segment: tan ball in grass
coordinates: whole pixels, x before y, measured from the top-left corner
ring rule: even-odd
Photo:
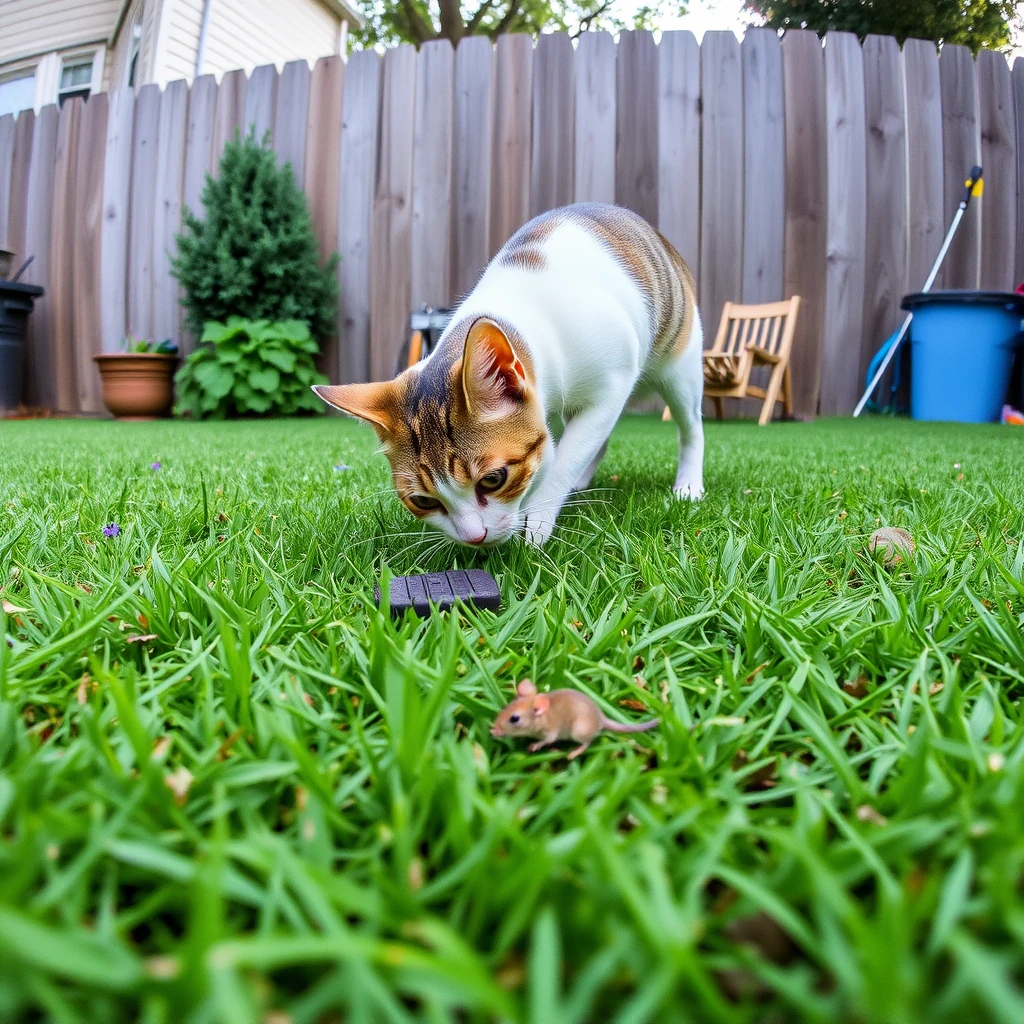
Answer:
[[[915,543],[908,531],[897,527],[883,527],[878,529],[871,535],[868,546],[871,553],[882,558],[886,568],[894,568],[905,560],[909,561],[913,557],[915,550]]]

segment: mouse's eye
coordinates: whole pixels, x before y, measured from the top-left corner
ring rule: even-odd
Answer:
[[[442,503],[436,498],[431,496],[419,494],[414,494],[409,496],[410,503],[422,511],[433,511],[442,508]]]
[[[507,480],[508,474],[507,468],[502,467],[485,474],[478,482],[478,486],[481,491],[490,492],[496,491],[502,487]]]
[[[520,722],[520,716],[518,714],[510,716],[510,722],[514,724]]]

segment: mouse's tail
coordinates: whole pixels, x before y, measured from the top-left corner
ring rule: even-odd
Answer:
[[[604,729],[614,732],[621,733],[635,733],[649,730],[657,726],[661,720],[657,718],[642,722],[621,723],[604,717],[603,724]]]

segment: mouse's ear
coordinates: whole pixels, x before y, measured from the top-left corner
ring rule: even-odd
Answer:
[[[517,694],[522,697],[534,695],[537,692],[535,684],[529,679],[524,679],[517,685]]]
[[[546,713],[550,706],[550,702],[549,697],[545,694],[538,694],[534,701],[534,711],[535,715],[542,715]]]

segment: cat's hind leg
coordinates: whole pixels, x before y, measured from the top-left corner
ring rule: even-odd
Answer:
[[[668,406],[679,432],[679,460],[673,491],[678,499],[699,500],[704,495],[703,476],[704,438],[702,418],[703,376],[702,352],[703,348],[703,334],[699,316],[695,316],[690,340],[684,351],[666,362],[659,372],[656,387]]]

